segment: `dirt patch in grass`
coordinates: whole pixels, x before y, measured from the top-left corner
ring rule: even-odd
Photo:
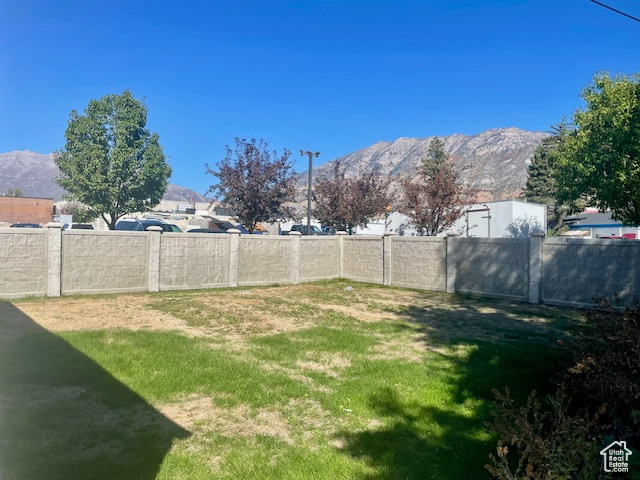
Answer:
[[[319,352],[311,351],[306,353],[306,360],[297,360],[296,365],[301,368],[301,369],[323,374],[333,378],[338,378],[341,370],[351,366],[351,361],[347,358],[340,354],[324,352]]]
[[[194,440],[198,438],[197,432],[208,432],[208,435],[217,435],[234,438],[239,437],[254,441],[259,436],[272,437],[289,445],[295,445],[299,439],[310,439],[311,433],[327,435],[335,430],[330,414],[316,401],[311,399],[290,399],[286,405],[279,404],[260,408],[253,408],[244,404],[231,407],[225,407],[218,404],[215,398],[201,395],[192,395],[183,400],[159,406],[159,410],[168,418],[185,429],[195,433]]]
[[[322,309],[332,310],[336,312],[350,317],[358,321],[365,323],[372,323],[381,321],[387,319],[399,319],[399,316],[393,312],[373,312],[367,309],[367,304],[355,304],[347,306],[336,304],[322,304]]]
[[[445,352],[439,347],[452,339],[468,337],[496,340],[529,337],[537,335],[550,336],[562,331],[576,315],[561,313],[562,309],[497,300],[476,299],[440,293],[389,288],[353,283],[353,290],[345,290],[346,282],[336,283],[225,290],[163,292],[159,294],[134,294],[48,299],[41,301],[25,301],[0,303],[0,341],[8,341],[41,326],[51,331],[92,330],[119,328],[134,330],[176,330],[192,337],[210,337],[216,340],[211,347],[245,351],[247,338],[304,330],[323,324],[325,318],[341,321],[355,320],[364,323],[389,322],[407,326],[421,335],[418,340],[402,347],[392,341],[380,345],[371,353],[378,358],[403,358],[414,362],[422,351],[415,349],[416,345],[426,345],[428,349]],[[328,368],[336,374],[336,367],[311,359],[299,367],[315,370]],[[24,321],[24,315],[30,317],[37,325]]]
[[[120,328],[132,330],[157,330],[161,331],[178,330],[190,336],[201,336],[206,333],[201,330],[187,325],[185,321],[171,315],[145,308],[149,300],[143,296],[118,295],[101,298],[75,298],[38,302],[21,302],[14,305],[18,310],[46,329],[52,331],[87,331]],[[9,325],[15,326],[13,334],[27,333],[19,330],[25,323],[21,318],[16,319],[9,315]]]
[[[419,363],[423,361],[424,357],[424,353],[428,350],[434,350],[443,354],[447,353],[444,349],[435,347],[430,348],[425,342],[421,335],[414,335],[412,339],[400,338],[389,339],[382,335],[378,335],[381,341],[371,348],[368,358],[372,360],[401,360],[414,363]]]
[[[331,389],[323,385],[319,385],[314,379],[300,372],[299,370],[281,365],[276,363],[268,363],[264,362],[259,366],[267,372],[283,373],[289,379],[300,382],[314,391],[322,393],[330,393]]]

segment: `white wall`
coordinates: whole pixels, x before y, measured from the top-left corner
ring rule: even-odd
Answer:
[[[514,200],[489,202],[481,204],[474,204],[468,208],[469,212],[459,219],[451,230],[463,236],[486,238],[494,238],[527,237],[535,231],[545,233],[547,224],[546,217],[546,206],[542,205]],[[468,219],[468,232],[467,229],[467,217]]]

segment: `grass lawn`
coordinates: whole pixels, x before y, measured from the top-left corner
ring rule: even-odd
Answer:
[[[483,423],[490,419],[492,388],[510,387],[515,397],[523,400],[531,389],[549,390],[548,380],[568,353],[557,343],[580,326],[580,313],[571,310],[339,281],[303,285],[20,300],[0,303],[0,478],[4,480],[45,479],[461,479],[483,479],[489,476],[483,467],[496,442]]]

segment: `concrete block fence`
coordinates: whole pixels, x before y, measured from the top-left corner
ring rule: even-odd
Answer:
[[[619,240],[547,239],[540,236],[527,239],[500,239],[449,237],[348,236],[342,232],[335,236],[301,236],[297,231],[288,236],[265,236],[241,235],[237,230],[225,235],[162,233],[157,229],[148,232],[71,230],[62,231],[59,224],[51,223],[44,229],[0,229],[0,298],[191,289],[273,284],[290,284],[335,278],[452,293],[461,293],[527,302],[587,308],[594,306],[594,297],[604,296],[620,306],[632,306],[640,297],[640,242]]]

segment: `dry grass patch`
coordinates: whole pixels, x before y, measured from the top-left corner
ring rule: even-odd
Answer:
[[[305,354],[306,360],[297,360],[295,365],[304,370],[312,371],[317,373],[321,373],[329,377],[338,378],[342,370],[351,366],[352,362],[342,354],[336,353],[310,351]]]
[[[287,404],[279,404],[258,408],[243,404],[227,407],[217,403],[216,397],[193,394],[185,399],[158,406],[159,410],[169,419],[195,434],[192,438],[183,442],[193,446],[187,448],[192,448],[205,438],[218,436],[243,439],[255,442],[258,437],[271,437],[291,446],[298,444],[301,440],[307,443],[318,436],[330,436],[337,427],[330,414],[317,401],[307,398],[290,399]]]
[[[410,338],[393,338],[389,339],[382,335],[378,334],[379,342],[371,348],[368,357],[371,360],[398,360],[416,363],[421,363],[424,359],[424,355],[427,350],[436,351],[442,354],[447,354],[446,350],[442,348],[432,347],[428,346],[423,335],[415,335]]]
[[[530,335],[556,339],[564,324],[558,310],[499,301],[486,301],[448,295],[338,281],[305,285],[26,300],[0,303],[0,469],[7,478],[62,478],[216,478],[221,479],[386,478],[391,472],[398,478],[428,478],[435,472],[443,478],[483,478],[489,439],[483,427],[493,387],[521,383],[527,392],[550,374],[552,360],[544,360],[550,346],[531,342]],[[451,462],[451,452],[464,452],[464,462]],[[70,474],[69,465],[82,467]]]

